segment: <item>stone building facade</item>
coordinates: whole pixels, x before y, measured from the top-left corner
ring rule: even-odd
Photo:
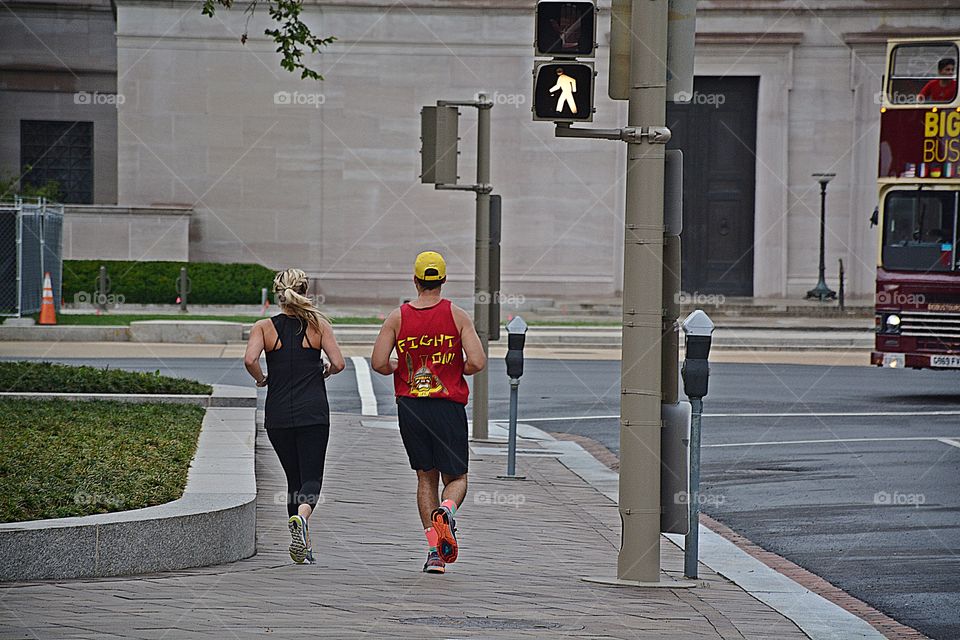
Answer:
[[[246,46],[238,42],[246,21],[241,5],[206,19],[194,3],[180,0],[83,1],[16,2],[14,15],[0,16],[0,171],[15,171],[23,157],[22,120],[93,121],[93,203],[143,207],[192,207],[188,256],[195,261],[261,262],[271,267],[300,266],[317,278],[320,291],[332,297],[394,299],[408,280],[411,257],[426,247],[446,253],[455,294],[472,289],[474,210],[471,194],[436,190],[419,182],[419,109],[440,99],[471,99],[481,89],[492,96],[492,184],[503,197],[502,290],[531,296],[612,298],[621,290],[625,148],[614,142],[555,139],[552,124],[531,121],[533,6],[532,0],[418,0],[402,3],[362,0],[306,3],[305,17],[315,30],[339,38],[316,62],[326,81],[304,81],[280,69],[272,44],[260,35],[267,22],[263,11],[253,17]],[[812,172],[836,172],[828,192],[827,266],[834,281],[837,259],[844,259],[849,294],[870,295],[876,262],[876,237],[867,220],[876,203],[876,157],[885,42],[889,37],[960,34],[960,0],[701,0],[698,11],[695,102],[667,113],[686,155],[684,287],[691,292],[775,298],[800,296],[816,282],[819,191]],[[606,98],[610,1],[600,0],[594,127],[622,126],[626,105]],[[465,108],[460,120],[462,182],[473,181],[476,113]],[[76,91],[116,93],[114,104],[101,97],[77,104]]]

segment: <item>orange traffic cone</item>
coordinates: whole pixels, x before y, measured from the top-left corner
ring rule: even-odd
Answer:
[[[44,273],[42,300],[41,309],[39,319],[39,324],[44,325],[56,325],[55,306],[53,296],[51,277],[49,272]]]

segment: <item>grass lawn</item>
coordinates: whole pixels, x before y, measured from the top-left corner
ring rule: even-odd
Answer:
[[[100,369],[88,366],[73,366],[43,362],[5,361],[0,363],[0,391],[9,392],[115,393],[164,394],[198,394],[209,395],[212,391],[212,386],[191,380],[162,376],[157,373],[132,372],[116,369]]]
[[[135,509],[171,501],[180,497],[186,484],[189,464],[194,454],[204,412],[204,408],[188,405],[160,404],[131,404],[122,402],[0,399],[0,475],[3,479],[3,489],[0,493],[0,523],[84,515]]]

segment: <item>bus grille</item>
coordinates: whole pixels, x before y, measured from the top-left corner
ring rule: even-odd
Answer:
[[[960,350],[960,313],[927,312],[921,311],[905,311],[900,313],[901,321],[901,336],[917,338],[918,349],[933,351]]]

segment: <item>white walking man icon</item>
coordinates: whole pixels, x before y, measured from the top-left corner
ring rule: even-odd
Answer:
[[[552,96],[557,90],[561,92],[556,108],[556,113],[561,113],[565,101],[569,106],[570,110],[573,114],[577,114],[577,106],[573,94],[577,91],[575,79],[565,74],[562,68],[557,68],[557,83],[548,91]]]

